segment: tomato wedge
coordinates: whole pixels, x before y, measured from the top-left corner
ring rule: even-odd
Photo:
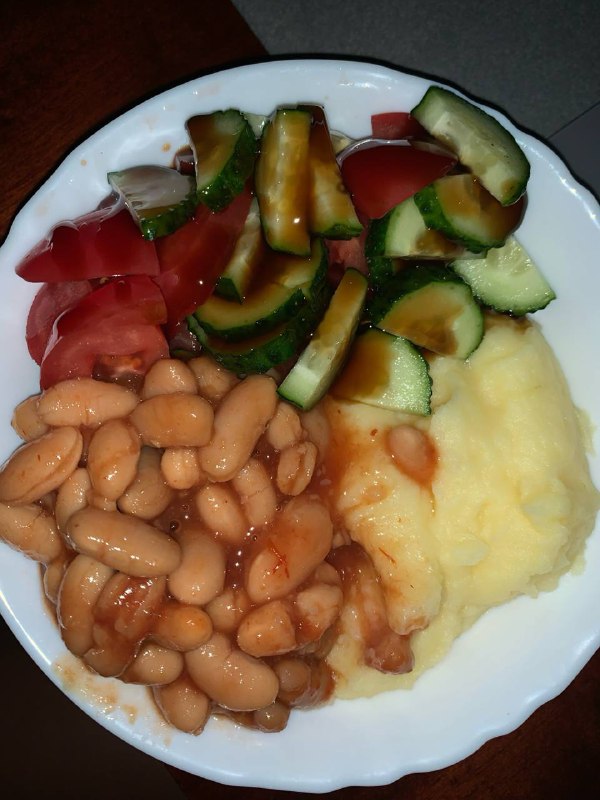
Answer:
[[[159,272],[159,264],[154,243],[144,239],[129,212],[119,199],[113,199],[111,203],[72,221],[60,223],[25,256],[16,269],[17,274],[25,280],[33,282],[57,282],[86,280],[124,275],[142,275],[156,276]]]
[[[36,294],[29,311],[26,324],[26,341],[29,352],[33,360],[39,365],[46,349],[56,319],[92,291],[92,284],[88,281],[67,281],[59,283],[44,283]]]
[[[212,292],[219,276],[229,261],[236,242],[240,235],[249,210],[252,196],[248,186],[222,212],[214,213],[204,206],[199,206],[194,217],[172,234],[155,241],[161,270],[156,282],[162,291],[168,311],[167,331],[170,336],[179,322],[196,309]]]
[[[375,138],[388,139],[408,139],[416,137],[426,137],[427,133],[417,120],[407,112],[387,112],[374,115],[371,118],[372,133]]]
[[[382,145],[356,151],[345,158],[341,166],[342,176],[358,211],[371,219],[381,218],[392,208],[438,178],[446,174],[457,163],[453,158],[417,149],[407,145]]]
[[[166,307],[160,291],[152,279],[146,276],[132,276],[113,280],[89,293],[57,319],[41,363],[40,384],[43,389],[67,378],[93,375],[98,363],[105,370],[114,358],[120,369],[127,363],[130,371],[144,374],[154,361],[168,355],[168,344],[160,327],[167,319]]]

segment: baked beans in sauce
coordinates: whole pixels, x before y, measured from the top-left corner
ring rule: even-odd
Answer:
[[[334,693],[335,677],[325,660],[335,641],[342,609],[350,604],[367,666],[395,674],[413,669],[410,639],[390,629],[378,575],[366,551],[349,537],[335,508],[336,489],[357,443],[330,441],[326,416],[321,406],[304,415],[277,397],[275,381],[263,375],[240,380],[203,355],[186,363],[174,360],[157,362],[141,387],[88,379],[66,381],[23,403],[14,411],[13,427],[26,442],[0,469],[0,537],[42,563],[44,587],[66,646],[99,675],[147,685],[166,720],[182,731],[199,734],[211,714],[224,714],[239,723],[269,732],[283,730],[292,709],[324,704]],[[423,485],[431,482],[437,455],[426,434],[405,425],[387,435],[389,454],[398,468]],[[55,431],[68,428],[74,433],[57,437]],[[78,460],[72,455],[75,446],[81,450]]]

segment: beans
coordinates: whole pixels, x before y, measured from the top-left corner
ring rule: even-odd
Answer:
[[[244,538],[249,526],[236,496],[229,486],[218,484],[208,484],[196,494],[195,501],[197,510],[202,521],[207,528],[231,544],[240,544]]]
[[[119,678],[125,682],[146,685],[164,685],[169,684],[176,680],[182,672],[184,667],[184,659],[180,653],[151,642],[145,642],[133,661]]]
[[[269,444],[277,451],[281,451],[301,441],[304,437],[304,433],[298,412],[289,404],[279,400],[275,413],[267,427],[266,434],[266,438]]]
[[[216,362],[210,357],[205,355],[189,360],[188,366],[195,376],[199,393],[204,397],[212,402],[218,402],[239,382],[237,377]]]
[[[214,425],[214,432],[209,444],[200,449],[200,466],[210,479],[217,481],[228,481],[236,476],[249,459],[261,435],[275,412],[276,404],[276,385],[272,378],[264,375],[251,375],[235,386],[222,401],[215,416]]]
[[[299,592],[295,599],[295,609],[300,621],[301,636],[300,643],[304,644],[319,640],[323,633],[333,625],[340,615],[343,603],[343,590],[338,586],[325,583],[316,583]]]
[[[412,425],[404,424],[392,428],[387,434],[387,445],[393,460],[400,470],[418,483],[426,485],[431,483],[437,464],[437,452],[433,443],[427,434]]]
[[[176,541],[152,526],[141,520],[116,511],[104,511],[88,507],[75,513],[67,522],[67,531],[75,549],[98,560],[112,568],[133,576],[146,577],[166,575],[176,569],[181,559],[181,551]]]
[[[65,481],[59,489],[57,494],[54,511],[57,524],[60,531],[66,534],[66,529],[68,521],[73,514],[77,511],[85,508],[88,503],[87,496],[91,489],[91,481],[88,473],[85,468],[77,468]]]
[[[63,545],[61,554],[46,565],[43,576],[43,584],[46,597],[55,605],[57,604],[60,587],[66,571],[73,558],[73,553]]]
[[[203,730],[210,712],[210,701],[207,695],[197,687],[188,675],[184,674],[168,685],[154,688],[153,695],[156,703],[168,723],[180,730],[187,733],[198,734]]]
[[[155,615],[164,598],[166,582],[164,578],[134,578],[117,572],[106,583],[93,609],[94,624],[92,630],[94,646],[84,654],[85,663],[104,677],[116,677],[122,674],[133,661],[140,643],[152,627]]]
[[[61,635],[66,645],[73,654],[81,656],[94,646],[92,631],[94,623],[93,608],[104,587],[112,575],[114,570],[85,555],[77,555],[67,568],[58,594],[58,617],[61,629]]]
[[[138,403],[138,397],[134,392],[119,385],[83,377],[63,381],[43,392],[38,403],[38,414],[44,423],[51,426],[82,426],[95,427],[111,419],[127,417]]]
[[[156,447],[197,447],[209,443],[212,433],[213,409],[205,399],[185,392],[152,397],[140,403],[131,414],[130,419],[140,434],[144,444]]]
[[[107,499],[116,501],[124,492],[135,477],[141,447],[139,437],[135,429],[127,421],[119,419],[109,421],[97,429],[92,438],[88,450],[87,466],[94,491]]]
[[[23,401],[15,408],[11,423],[13,428],[22,440],[30,441],[40,437],[49,431],[49,426],[40,418],[38,410],[38,405],[39,395],[33,395]]]
[[[166,484],[161,469],[161,455],[159,451],[150,447],[142,447],[138,461],[135,478],[118,500],[117,505],[120,511],[148,521],[158,516],[168,507],[174,496],[172,489]]]
[[[170,447],[164,450],[161,460],[161,470],[167,484],[175,490],[186,490],[205,482],[205,477],[200,469],[198,453],[198,449],[194,447]]]
[[[158,644],[171,649],[184,652],[192,650],[208,641],[212,634],[212,623],[208,614],[197,606],[187,605],[171,600],[164,604],[154,623],[152,631],[152,637]]]
[[[258,603],[283,597],[298,587],[314,570],[325,557],[331,548],[333,528],[328,510],[321,502],[304,497],[291,499],[280,515],[275,526],[261,539],[256,552],[250,556],[247,567],[245,585],[251,600]]]
[[[46,494],[56,489],[76,468],[82,452],[83,442],[82,437],[78,430],[72,427],[66,427],[52,431],[37,439],[22,446],[5,462],[0,471],[0,501],[7,503],[21,503],[26,504],[41,498]]]
[[[227,587],[223,593],[207,604],[206,610],[212,621],[215,630],[225,633],[234,634],[241,620],[251,607],[251,603],[245,590],[241,587]]]
[[[284,654],[296,648],[296,631],[290,615],[290,609],[286,602],[279,600],[275,600],[258,607],[249,612],[242,621],[239,627],[237,635],[237,642],[242,651],[259,658]]]
[[[389,625],[383,592],[373,564],[367,552],[356,542],[349,545],[337,548],[330,554],[329,559],[341,575],[346,605],[350,606],[355,626],[354,637],[362,643],[364,662],[380,672],[396,674],[401,674],[411,670],[413,666],[413,657],[409,636],[396,633]]]
[[[52,515],[35,504],[12,506],[8,504],[0,503],[0,537],[13,547],[21,551],[35,560],[47,564],[60,556],[63,550],[63,544]]]
[[[260,730],[264,732],[270,733],[282,731],[286,727],[291,710],[277,699],[273,704],[262,709],[259,709],[253,712],[253,724]]]
[[[141,395],[144,400],[159,395],[180,392],[196,394],[197,390],[196,378],[193,372],[181,360],[164,358],[155,362],[146,374]]]
[[[226,567],[226,555],[223,546],[197,526],[188,525],[182,530],[178,540],[182,551],[182,558],[180,564],[169,576],[168,583],[170,593],[182,603],[193,605],[204,605],[216,597],[223,591]]]
[[[278,463],[276,481],[279,490],[284,494],[291,496],[296,496],[302,493],[310,483],[316,463],[318,452],[316,446],[310,441],[298,443],[285,448],[280,455]]]
[[[233,478],[232,484],[238,495],[246,518],[251,527],[259,527],[267,524],[274,519],[277,508],[277,497],[268,473],[262,463],[256,459],[251,458],[237,475]]]
[[[333,678],[329,669],[323,661],[313,661],[307,662],[295,657],[285,657],[274,664],[274,670],[280,683],[278,698],[291,708],[307,708],[316,706],[324,702],[331,696],[334,687]]]
[[[267,664],[244,653],[232,645],[228,638],[220,633],[215,633],[207,643],[185,655],[186,666],[193,682],[213,700],[225,708],[236,711],[251,711],[268,706],[276,699],[278,688],[278,681],[274,672]]]
[[[322,463],[327,453],[330,444],[331,436],[330,428],[328,420],[322,409],[318,405],[307,412],[303,412],[301,416],[301,422],[309,440],[315,444],[318,450],[318,464]]]

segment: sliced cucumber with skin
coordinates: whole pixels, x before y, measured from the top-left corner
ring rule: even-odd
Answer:
[[[211,336],[204,331],[195,317],[188,317],[188,325],[190,330],[199,340],[203,348],[213,356],[223,366],[239,375],[254,373],[264,373],[296,356],[306,343],[321,317],[329,299],[331,291],[324,286],[319,295],[315,296],[311,301],[304,304],[296,315],[267,333],[247,339],[241,342],[229,342],[219,337]]]
[[[261,143],[261,150],[255,170],[255,184],[265,238],[272,249],[298,255],[308,255],[310,251],[310,237],[308,223],[308,186],[309,180],[308,163],[311,117],[309,112],[296,109],[279,109],[265,127]]]
[[[372,220],[369,224],[367,235],[365,242],[365,256],[369,270],[370,282],[376,288],[385,285],[387,281],[395,276],[400,269],[403,263],[401,260],[390,257],[384,255],[385,241],[385,234],[386,230],[385,226],[377,224],[378,220]]]
[[[224,341],[236,342],[265,333],[296,315],[302,306],[320,294],[326,278],[327,262],[325,247],[320,239],[314,239],[310,258],[304,258],[269,252],[259,267],[257,279],[242,304],[213,295],[194,312],[195,318],[207,334],[221,337]]]
[[[300,109],[310,111],[312,118],[309,146],[309,189],[308,204],[309,226],[311,233],[334,239],[347,239],[361,234],[362,227],[355,210],[351,197],[344,184],[336,158],[324,110],[321,106],[301,106]]]
[[[408,339],[414,344],[439,354],[465,359],[475,350],[483,338],[484,328],[483,314],[468,285],[447,267],[440,265],[417,264],[408,266],[391,281],[387,285],[384,291],[375,296],[369,306],[371,320],[378,328]]]
[[[440,232],[448,238],[461,244],[468,250],[474,253],[483,252],[493,247],[501,247],[513,230],[519,225],[523,212],[523,202],[520,201],[510,206],[502,206],[471,174],[458,174],[441,178],[428,185],[414,195],[414,201],[423,218],[426,226]]]
[[[278,389],[280,396],[304,410],[309,410],[324,396],[337,374],[344,361],[353,339],[363,311],[368,287],[368,282],[365,276],[357,270],[349,268],[344,273],[312,338]]]
[[[244,299],[265,255],[265,246],[261,224],[258,203],[255,197],[252,202],[241,234],[235,246],[234,251],[228,264],[219,278],[215,287],[215,293],[224,298],[240,302]]]
[[[127,169],[108,173],[108,181],[116,192],[121,196],[145,238],[151,240],[172,233],[192,217],[197,205],[195,183],[193,178],[168,167],[150,165],[132,167]]]
[[[348,362],[330,390],[333,396],[391,410],[420,415],[429,415],[431,411],[430,401],[432,392],[432,383],[427,362],[415,346],[406,339],[372,327],[354,339]]]
[[[225,208],[243,189],[248,178],[253,172],[257,151],[256,138],[250,125],[242,113],[234,109],[195,116],[187,120],[186,125],[195,159],[195,165],[198,199],[213,211],[219,211]]]
[[[514,138],[496,119],[465,99],[439,86],[431,86],[418,105],[410,112],[427,131],[432,136],[456,153],[461,163],[472,171],[488,191],[503,205],[509,205],[517,201],[525,191],[530,173],[530,165],[524,153]]]
[[[237,342],[268,331],[276,327],[280,322],[284,322],[292,317],[307,300],[301,288],[288,288],[273,284],[269,284],[252,294],[242,303],[221,298],[213,295],[193,313],[196,319],[207,334],[219,336],[227,341]]]
[[[409,197],[391,210],[382,218],[375,220],[371,223],[371,235],[381,240],[379,245],[384,257],[415,259],[415,258],[448,259],[459,258],[465,251],[465,247],[449,239],[437,230],[427,227],[413,197]]]
[[[510,237],[502,248],[490,250],[483,259],[457,259],[451,265],[452,269],[469,285],[473,293],[482,303],[499,312],[508,312],[518,317],[545,308],[556,296],[553,290],[527,252],[514,237]]]

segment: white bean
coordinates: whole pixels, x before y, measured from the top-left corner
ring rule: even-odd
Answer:
[[[46,494],[58,488],[65,479],[76,469],[82,453],[83,441],[81,434],[75,427],[64,427],[50,432],[18,448],[0,469],[0,501],[7,503],[20,503],[25,504],[38,500]]]
[[[44,391],[38,401],[38,413],[43,422],[51,426],[82,426],[93,427],[115,418],[125,417],[131,413],[138,403],[138,396],[132,391],[116,384],[95,380],[91,378],[82,377],[65,380]]]
[[[195,375],[185,363],[177,359],[164,358],[157,361],[151,366],[145,377],[141,395],[144,400],[158,395],[180,392],[196,394],[197,388]]]
[[[276,385],[272,378],[264,375],[250,375],[232,389],[222,401],[216,413],[214,423],[214,432],[209,444],[200,449],[200,466],[210,479],[217,481],[228,481],[235,477],[247,462],[275,411],[277,401],[276,394]]]
[[[269,475],[263,464],[256,459],[251,458],[237,475],[233,478],[232,485],[238,494],[242,508],[251,527],[258,527],[268,524],[274,519],[277,508],[277,497]]]
[[[67,523],[68,536],[77,550],[90,556],[113,568],[132,576],[143,577],[151,577],[170,574],[179,565],[181,558],[181,551],[176,541],[163,532],[141,520],[117,511],[105,511],[88,507],[75,513]]]
[[[160,515],[169,506],[174,496],[173,490],[166,484],[161,469],[161,452],[153,447],[142,447],[138,461],[136,475],[132,482],[117,502],[118,509],[123,512],[145,520],[150,520]]]
[[[123,419],[109,420],[96,430],[90,442],[88,450],[87,467],[94,491],[108,499],[116,501],[124,492],[135,477],[141,446],[139,436],[133,426]]]
[[[21,439],[28,441],[38,438],[48,432],[49,426],[43,421],[39,415],[38,408],[39,395],[33,395],[23,401],[15,408],[12,419],[12,426]]]
[[[212,434],[213,418],[213,408],[204,398],[186,393],[175,393],[152,397],[140,403],[130,415],[130,419],[140,434],[145,444],[160,448],[169,447],[197,447],[209,443]]]
[[[177,538],[182,551],[182,558],[178,567],[169,575],[168,584],[170,593],[182,603],[193,605],[204,605],[219,595],[223,591],[226,569],[226,553],[222,545],[197,526],[186,525]]]
[[[64,546],[53,516],[36,504],[12,506],[8,504],[0,503],[0,537],[6,541],[9,545],[23,552],[34,560],[47,564],[60,556]]]

